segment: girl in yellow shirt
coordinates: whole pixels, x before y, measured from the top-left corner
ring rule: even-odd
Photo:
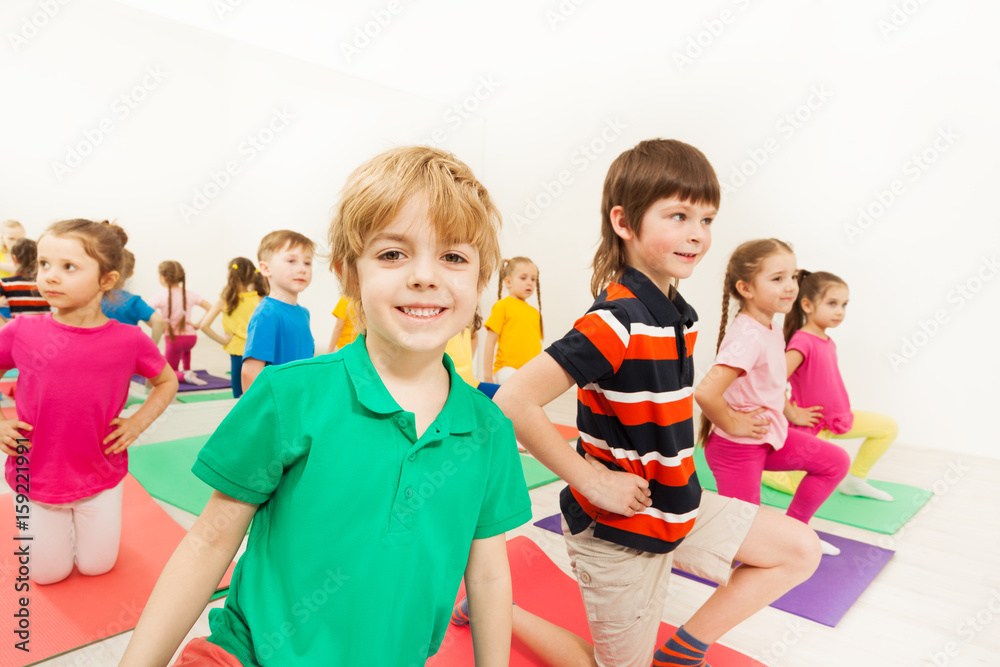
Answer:
[[[227,284],[223,290],[220,298],[207,313],[197,327],[209,337],[222,345],[231,358],[231,381],[234,398],[239,398],[243,392],[241,380],[242,363],[246,340],[248,323],[261,298],[267,295],[269,290],[266,278],[261,275],[252,261],[244,257],[237,257],[229,263]],[[222,323],[225,335],[220,335],[211,328],[212,322],[222,312]]]
[[[542,351],[543,326],[541,312],[539,273],[536,265],[527,257],[514,257],[501,263],[498,300],[485,324],[487,331],[483,364],[484,382],[501,384],[518,369]],[[539,308],[535,308],[526,302],[533,293],[537,293]],[[501,299],[504,286],[508,290],[509,296]]]

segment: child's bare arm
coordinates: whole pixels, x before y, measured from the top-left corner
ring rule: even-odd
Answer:
[[[200,322],[195,326],[213,340],[223,346],[227,345],[229,342],[226,337],[218,334],[212,327],[215,320],[222,311],[224,304],[221,298],[208,310]]]
[[[241,370],[241,379],[244,392],[249,389],[250,386],[266,365],[264,361],[252,358],[244,358]]]
[[[498,334],[490,329],[487,329],[483,358],[483,381],[489,383],[493,383],[493,369],[495,352],[498,339]]]
[[[105,454],[116,453],[123,451],[135,441],[162,413],[172,400],[178,390],[178,381],[175,373],[169,365],[165,364],[163,368],[159,374],[150,380],[153,387],[148,396],[136,413],[127,418],[117,417],[111,421],[111,425],[116,426],[115,430],[104,439],[103,445],[109,445],[105,450]]]
[[[540,461],[593,503],[605,510],[626,516],[630,516],[650,505],[648,482],[635,474],[608,470],[601,462],[585,460],[570,446],[549,419],[542,408],[575,384],[572,378],[549,354],[542,353],[524,365],[496,394],[495,401],[513,423],[517,439]]]
[[[195,524],[181,542],[164,568],[142,614],[120,665],[125,666],[139,666],[166,665],[185,636],[206,606],[237,551],[258,505],[241,502],[216,491]]]
[[[727,388],[740,376],[743,371],[734,367],[717,364],[712,367],[699,384],[695,392],[695,399],[702,411],[712,423],[731,435],[744,437],[761,438],[768,432],[768,418],[758,415],[766,410],[762,407],[746,413],[734,410],[727,404],[723,395]]]
[[[154,312],[148,323],[151,329],[151,338],[154,344],[158,345],[162,337],[165,327],[162,315],[158,312]]]
[[[476,619],[471,625],[476,667],[507,666],[509,659],[512,624],[512,587],[504,533],[489,538],[473,540],[465,575],[466,591],[468,598],[470,618]]]

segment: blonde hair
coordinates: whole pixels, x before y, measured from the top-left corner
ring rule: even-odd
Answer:
[[[0,251],[9,253],[12,249],[6,245],[5,241],[3,238],[2,232],[9,229],[19,229],[23,235],[25,232],[25,228],[18,220],[8,219],[0,223]]]
[[[502,299],[503,284],[505,279],[513,273],[517,265],[525,263],[532,264],[537,270],[537,265],[527,257],[518,256],[508,259],[502,259],[500,267],[498,285],[498,300]],[[544,337],[544,327],[541,312],[542,303],[540,293],[540,272],[536,276],[536,294],[538,302],[540,332],[543,339]]]
[[[621,154],[610,166],[605,180],[601,208],[601,239],[592,264],[593,270],[591,289],[594,298],[611,282],[619,278],[627,265],[624,240],[615,233],[611,221],[611,210],[617,206],[622,206],[624,222],[634,233],[637,238],[641,235],[641,224],[645,212],[658,200],[675,196],[682,200],[705,204],[718,208],[721,197],[721,188],[716,174],[705,156],[697,148],[676,140],[655,139],[644,141]]]
[[[287,246],[291,249],[295,249],[300,248],[311,253],[315,253],[315,245],[312,240],[300,233],[290,230],[277,230],[264,236],[259,245],[257,253],[258,261],[264,261],[269,260],[274,254]]]
[[[747,306],[745,300],[736,287],[738,282],[751,283],[758,274],[764,261],[769,257],[782,252],[794,254],[791,245],[778,239],[770,238],[745,242],[735,249],[728,262],[724,278],[724,291],[722,301],[722,313],[716,349],[717,354],[724,339],[728,323],[731,299],[736,299],[739,304],[739,313]],[[699,441],[704,443],[708,437],[712,424],[703,412],[700,423]]]
[[[412,197],[423,194],[427,201],[427,211],[438,238],[445,243],[456,241],[474,246],[478,250],[480,265],[478,283],[480,290],[487,284],[500,259],[498,235],[501,224],[501,215],[486,189],[475,177],[471,169],[449,152],[426,146],[411,146],[391,149],[372,158],[357,168],[348,178],[335,209],[328,234],[331,267],[341,282],[343,295],[350,300],[354,308],[356,329],[361,332],[365,327],[357,269],[357,263],[370,239],[387,226]]]

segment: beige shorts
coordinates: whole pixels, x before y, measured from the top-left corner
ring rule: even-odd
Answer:
[[[704,493],[694,527],[677,549],[668,554],[656,554],[622,546],[593,536],[593,525],[577,535],[571,535],[563,518],[563,530],[572,566],[577,578],[586,610],[598,665],[610,667],[648,667],[657,648],[656,639],[668,594],[668,587],[672,566],[725,586],[729,580],[734,559],[754,520],[758,506],[736,499],[721,497],[713,493]]]

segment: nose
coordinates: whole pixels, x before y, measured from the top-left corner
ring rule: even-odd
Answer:
[[[439,285],[439,278],[436,269],[436,263],[432,257],[421,255],[413,258],[409,264],[410,271],[408,281],[409,287],[416,289],[436,289]]]

